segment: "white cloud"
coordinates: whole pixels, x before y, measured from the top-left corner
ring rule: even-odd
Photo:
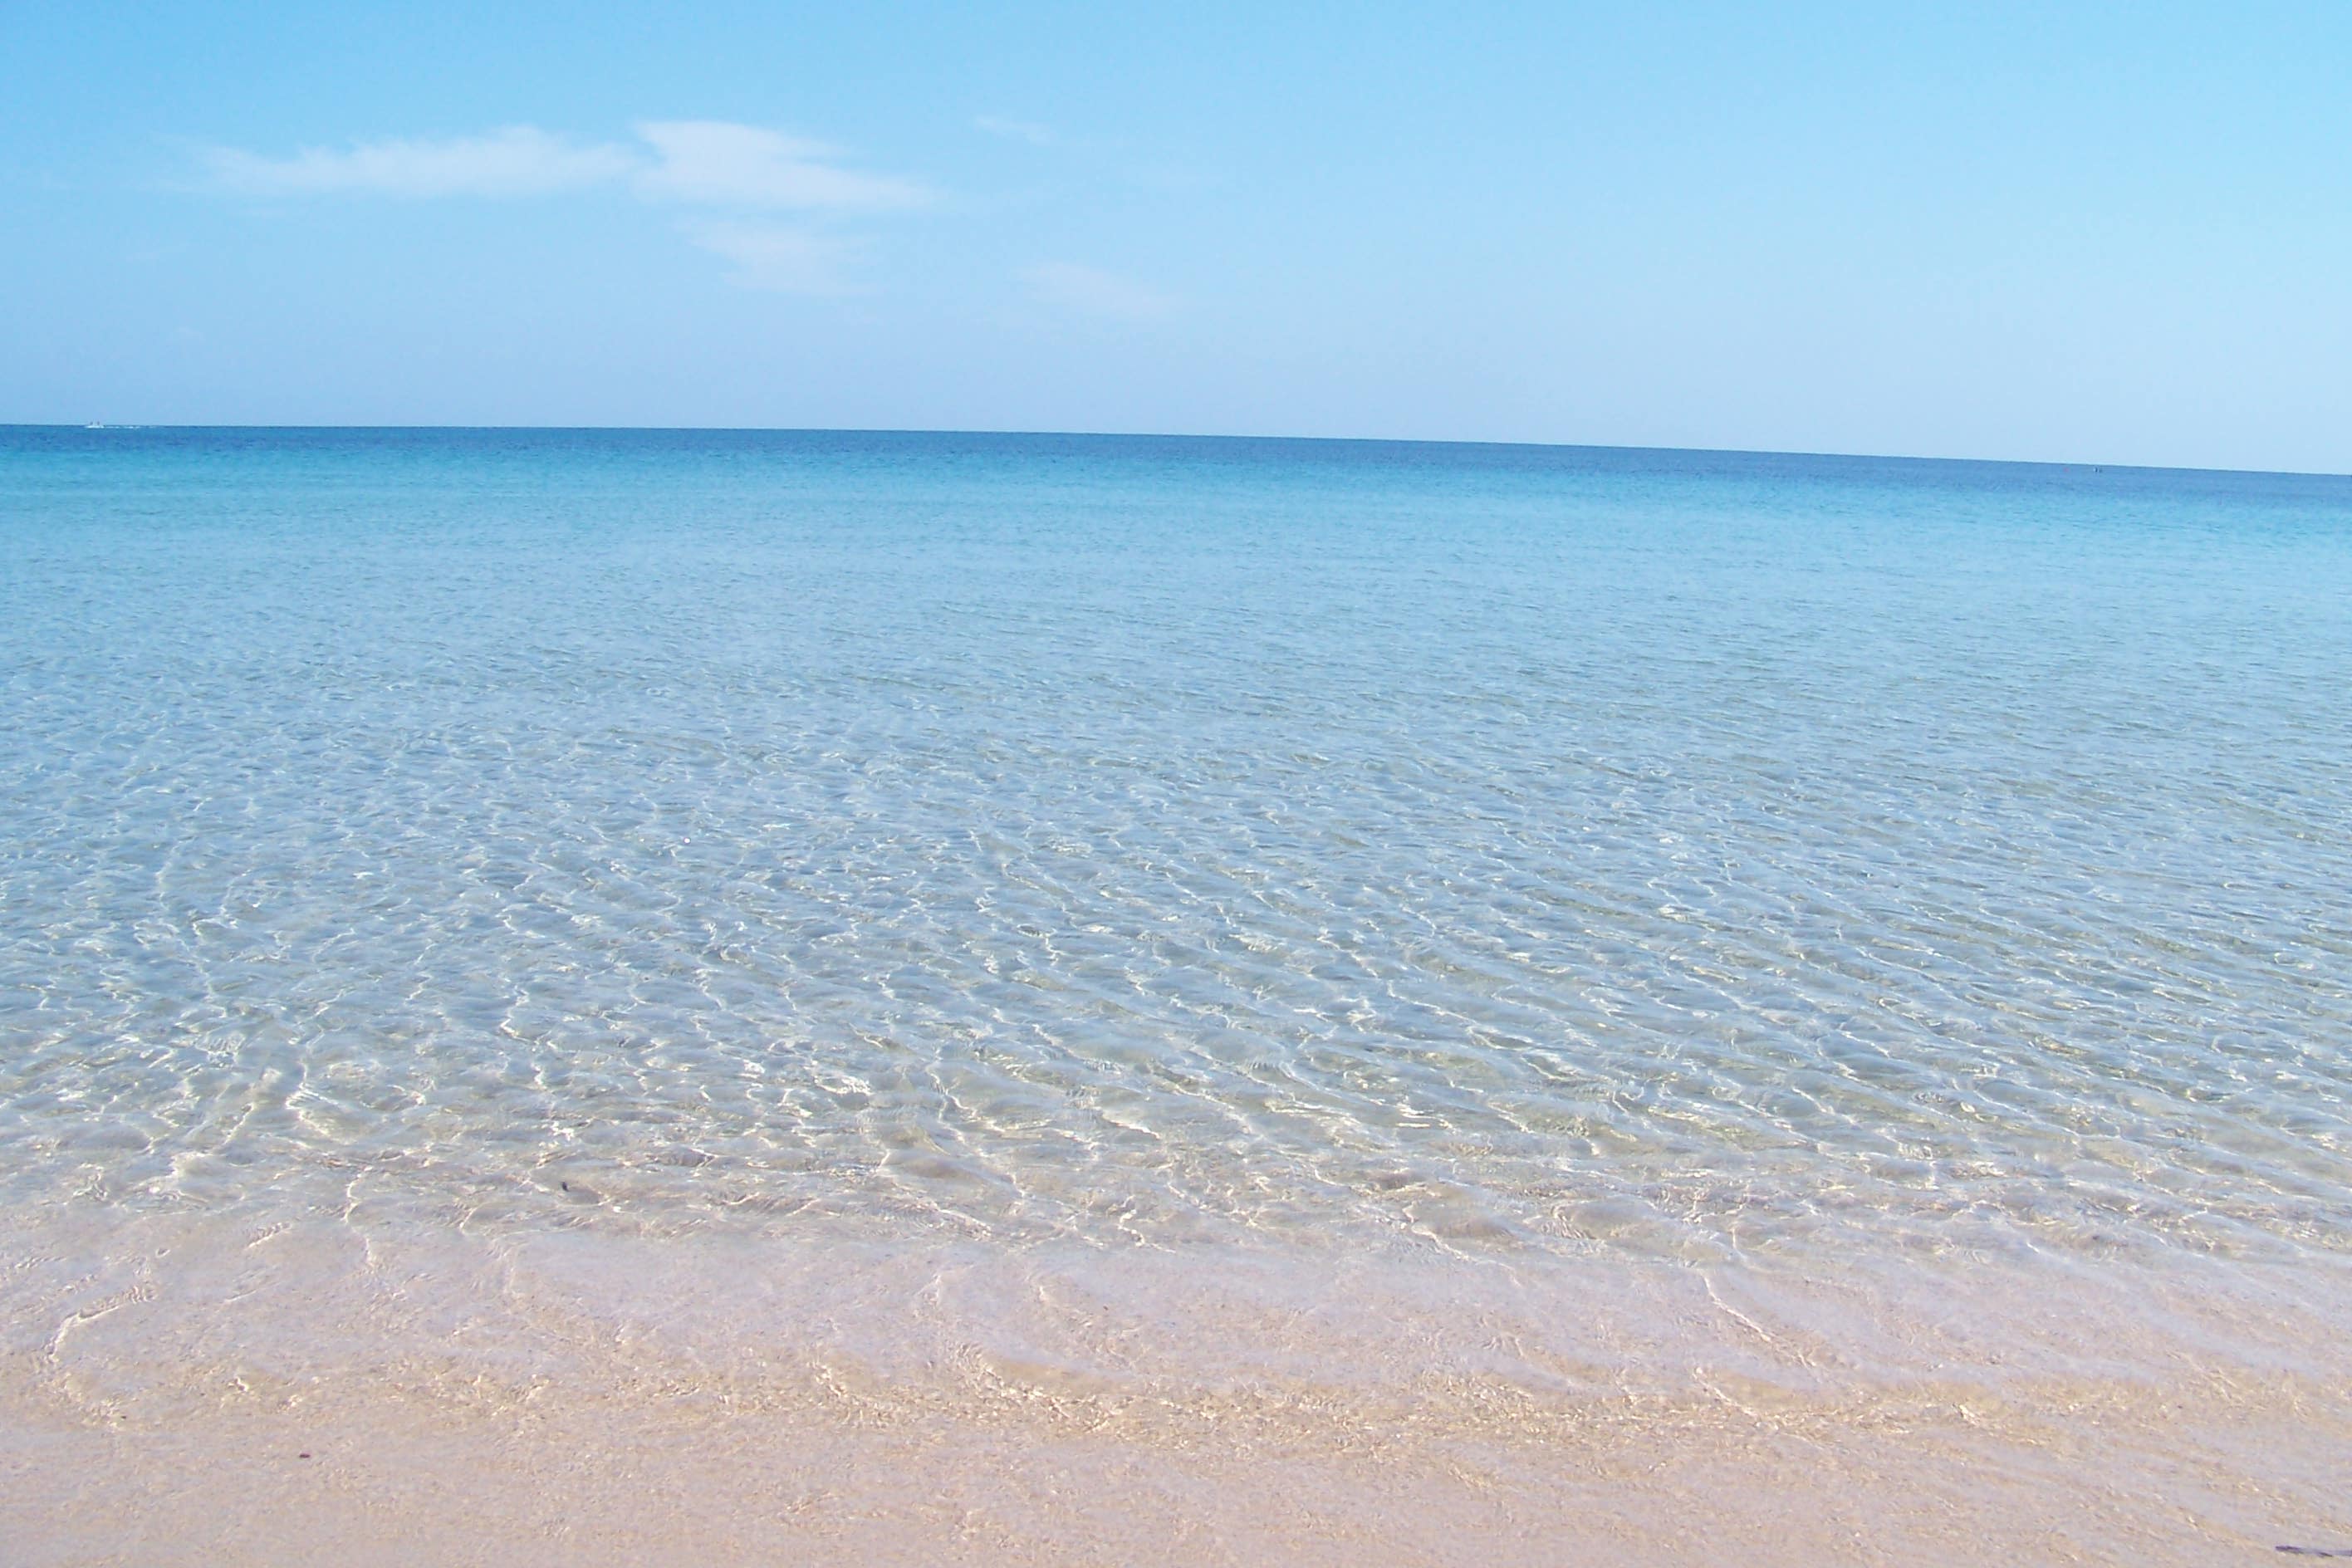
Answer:
[[[1039,123],[988,115],[976,117],[974,123],[976,128],[989,134],[1041,147],[1054,145],[1057,139],[1051,128]]]
[[[1046,304],[1082,314],[1133,321],[1145,320],[1166,315],[1177,302],[1171,297],[1150,288],[1090,267],[1071,263],[1045,263],[1024,269],[1021,275],[1034,297]]]
[[[511,127],[478,137],[372,142],[341,151],[310,148],[281,159],[228,148],[207,151],[204,160],[217,186],[245,195],[289,195],[358,193],[409,196],[533,195],[625,183],[643,198],[710,206],[830,212],[877,211],[924,205],[933,194],[915,181],[842,167],[840,149],[761,127],[719,121],[648,121],[635,127],[639,143],[577,143],[530,126]]]
[[[286,195],[365,193],[415,197],[530,195],[590,186],[623,178],[638,163],[626,149],[607,144],[575,144],[530,126],[514,126],[479,136],[436,140],[393,140],[360,144],[347,151],[307,148],[288,158],[274,159],[235,149],[213,149],[204,156],[216,184],[243,195]]]
[[[845,279],[845,268],[858,247],[855,241],[776,225],[724,220],[688,223],[684,231],[692,243],[731,262],[730,280],[744,288],[796,294],[840,294],[853,291]]]
[[[761,127],[710,121],[640,122],[635,142],[581,143],[525,125],[472,137],[374,142],[342,150],[310,148],[280,159],[224,147],[202,154],[215,188],[245,195],[277,196],[370,194],[411,197],[530,195],[604,186],[629,192],[642,200],[739,215],[689,219],[680,226],[689,241],[733,264],[732,280],[747,288],[798,293],[848,293],[845,271],[861,243],[835,234],[748,220],[741,215],[763,211],[799,212],[807,225],[927,205],[935,194],[916,181],[844,167],[841,149]]]
[[[930,193],[912,181],[838,168],[839,150],[820,142],[788,136],[764,128],[718,121],[657,121],[638,124],[637,134],[655,150],[656,161],[635,177],[637,190],[651,197],[709,205],[813,210],[879,210],[920,205],[930,200]]]

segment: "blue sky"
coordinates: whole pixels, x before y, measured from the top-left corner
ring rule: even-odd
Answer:
[[[1730,447],[2352,471],[2352,6],[126,6],[0,4],[0,421],[629,424],[1197,431]]]

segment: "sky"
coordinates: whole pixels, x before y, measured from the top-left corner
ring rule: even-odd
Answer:
[[[0,0],[0,422],[593,425],[1149,431],[1675,446],[2352,472],[2352,5],[127,5]]]

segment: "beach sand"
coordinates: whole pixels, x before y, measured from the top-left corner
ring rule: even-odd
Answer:
[[[1450,1254],[1384,1258],[1031,1250],[819,1238],[780,1245],[574,1233],[499,1240],[152,1215],[92,1231],[47,1221],[9,1232],[0,1433],[0,1560],[8,1563],[2214,1563],[2352,1547],[2352,1399],[2334,1274],[2307,1267],[2144,1272],[2134,1262],[2005,1263],[1714,1268]]]

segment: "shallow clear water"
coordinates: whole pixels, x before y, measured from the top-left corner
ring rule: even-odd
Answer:
[[[2352,1221],[2352,480],[1705,454],[1287,442],[770,434],[46,431],[0,432],[0,1195],[19,1205],[112,1204],[723,1232],[817,1226],[1023,1240],[1338,1239],[1709,1258],[1843,1245],[2343,1252]]]

